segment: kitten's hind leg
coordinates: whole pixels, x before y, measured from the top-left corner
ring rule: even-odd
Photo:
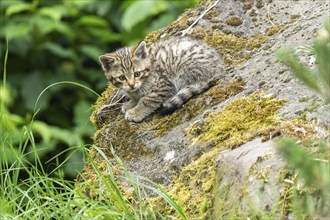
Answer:
[[[211,87],[217,84],[218,80],[218,78],[214,78],[207,82],[193,84],[185,87],[177,92],[177,94],[165,101],[162,106],[161,110],[161,114],[165,115],[173,113],[175,110],[179,108],[184,104],[192,97],[194,96],[202,93]]]

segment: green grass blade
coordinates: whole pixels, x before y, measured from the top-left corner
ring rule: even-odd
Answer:
[[[98,93],[86,86],[82,84],[76,82],[68,81],[60,81],[62,82],[57,82],[52,84],[48,86],[41,92],[37,98],[36,102],[35,103],[34,111],[36,112],[37,108],[37,105],[42,95],[50,88],[57,85],[64,84],[74,85],[85,89],[88,91],[92,92],[94,94],[98,97],[100,96]]]

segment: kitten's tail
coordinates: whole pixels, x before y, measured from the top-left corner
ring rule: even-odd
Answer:
[[[212,81],[202,83],[192,84],[194,85],[189,85],[178,91],[177,94],[170,98],[164,102],[160,111],[161,114],[165,115],[173,113],[175,110],[179,108],[184,104],[191,98],[196,95],[200,94],[207,90],[216,84],[218,80],[210,80]]]

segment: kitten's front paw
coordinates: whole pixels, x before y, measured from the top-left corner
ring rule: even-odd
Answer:
[[[129,121],[137,122],[141,122],[145,117],[144,115],[138,114],[140,113],[134,110],[136,109],[129,109],[125,114],[125,119]]]
[[[121,109],[122,113],[124,113],[124,114],[129,110],[135,107],[136,106],[136,102],[129,101],[125,103],[124,103]]]

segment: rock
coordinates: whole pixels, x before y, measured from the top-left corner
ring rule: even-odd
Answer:
[[[109,159],[116,163],[110,151],[111,146],[124,162],[128,170],[135,175],[143,176],[164,186],[168,193],[174,200],[179,201],[183,209],[190,218],[207,217],[211,212],[214,220],[236,215],[225,211],[245,210],[248,214],[257,209],[266,213],[284,204],[277,203],[286,189],[283,178],[279,177],[284,164],[276,155],[271,138],[286,135],[303,138],[309,135],[317,135],[318,127],[330,127],[330,109],[320,99],[309,99],[304,101],[303,97],[310,97],[315,94],[296,80],[292,80],[292,73],[273,56],[274,51],[281,46],[297,47],[303,45],[311,45],[313,35],[321,26],[322,22],[327,15],[329,4],[325,1],[248,1],[222,0],[203,18],[197,24],[189,34],[206,42],[217,49],[222,56],[228,77],[203,94],[190,100],[180,109],[168,116],[153,115],[141,124],[127,122],[120,112],[120,106],[123,101],[112,86],[108,87],[96,104],[92,119],[98,130],[94,137],[95,145],[103,149]],[[188,28],[187,21],[194,21],[213,2],[206,0],[201,0],[199,5],[185,12],[169,26],[149,34],[145,39],[149,45],[163,36],[170,36]],[[88,164],[82,174],[85,179],[95,178]],[[232,17],[239,18],[237,25],[227,24],[226,19]],[[103,160],[98,153],[91,152],[100,167]],[[287,218],[289,213],[278,212],[276,217]],[[319,123],[313,125],[312,120]]]
[[[217,183],[214,190],[215,195],[215,199],[213,207],[214,217],[222,215],[219,213],[229,212],[228,216],[233,212],[237,211],[237,205],[238,201],[240,204],[239,208],[243,211],[250,210],[263,210],[270,211],[276,201],[281,201],[281,190],[285,189],[284,184],[280,182],[281,174],[284,168],[285,164],[278,156],[274,148],[274,142],[270,140],[264,142],[259,138],[258,138],[244,144],[233,150],[227,150],[220,152],[217,158]]]

